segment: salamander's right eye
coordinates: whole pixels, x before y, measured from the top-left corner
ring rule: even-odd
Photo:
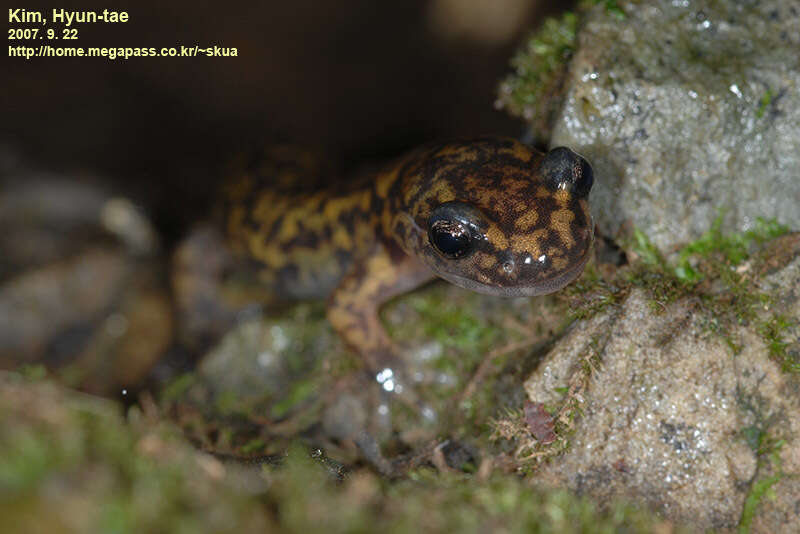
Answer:
[[[449,259],[458,259],[466,257],[474,250],[476,243],[483,235],[484,220],[479,210],[466,202],[450,201],[437,206],[433,211],[428,220],[428,236],[430,244],[442,256]]]
[[[472,249],[472,240],[469,229],[460,222],[446,219],[438,219],[431,223],[428,231],[430,243],[444,256],[451,259],[457,259],[466,256]]]

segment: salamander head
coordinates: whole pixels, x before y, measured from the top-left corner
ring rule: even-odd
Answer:
[[[428,152],[428,161],[416,170],[423,180],[414,182],[421,191],[408,210],[413,222],[404,244],[438,275],[459,286],[479,292],[508,297],[541,295],[559,290],[579,276],[590,256],[594,229],[587,198],[593,182],[592,168],[586,160],[568,148],[555,148],[543,156],[518,142],[506,139],[482,140]]]

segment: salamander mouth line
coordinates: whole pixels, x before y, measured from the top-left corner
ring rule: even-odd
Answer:
[[[574,280],[582,271],[590,259],[593,246],[589,246],[579,261],[567,270],[557,274],[551,278],[536,282],[533,286],[505,287],[488,285],[459,275],[447,273],[437,273],[440,277],[460,287],[483,294],[502,297],[532,297],[552,293],[564,287]]]

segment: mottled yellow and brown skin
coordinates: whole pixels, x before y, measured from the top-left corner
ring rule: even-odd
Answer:
[[[280,296],[296,298],[329,297],[328,316],[335,329],[365,360],[373,371],[397,368],[396,351],[377,318],[381,303],[436,276],[476,291],[503,296],[530,296],[556,291],[578,276],[588,259],[593,239],[593,225],[587,198],[592,172],[585,160],[565,149],[556,166],[543,163],[544,154],[510,138],[485,138],[427,146],[408,154],[366,180],[346,188],[314,185],[298,191],[297,183],[320,182],[312,178],[321,174],[313,160],[288,149],[273,149],[262,161],[243,166],[225,190],[224,229],[234,253],[254,266],[261,281]],[[429,232],[431,217],[443,210],[443,203],[469,215],[471,237],[469,253],[454,260],[433,246]],[[581,172],[588,173],[588,186],[577,192],[558,180],[574,171],[580,179]]]

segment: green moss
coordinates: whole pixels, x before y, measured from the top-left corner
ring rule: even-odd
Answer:
[[[559,332],[565,325],[567,310],[564,302],[554,297],[509,300],[492,298],[464,290],[442,282],[400,297],[384,308],[383,318],[391,338],[396,341],[407,360],[410,372],[426,378],[414,386],[417,394],[436,414],[436,423],[420,420],[419,416],[401,406],[393,407],[392,412],[396,427],[425,429],[428,435],[467,440],[478,448],[489,447],[487,427],[490,418],[498,416],[506,407],[519,405],[525,397],[521,378],[529,373],[534,363],[546,349],[553,332]]]
[[[628,244],[628,248],[632,253],[634,260],[632,266],[622,273],[626,283],[633,287],[643,288],[648,291],[652,300],[654,307],[660,308],[690,293],[691,287],[677,276],[675,267],[668,264],[664,257],[641,230],[634,228],[632,239]]]
[[[456,301],[449,299],[442,293],[438,295],[434,294],[423,295],[419,294],[411,300],[411,305],[419,314],[419,319],[422,326],[422,335],[426,338],[434,339],[440,343],[447,349],[455,349],[461,351],[473,351],[480,352],[487,349],[497,340],[498,330],[488,323],[479,319],[474,308],[462,306]]]
[[[638,257],[643,264],[656,267],[663,267],[665,263],[664,259],[659,250],[652,243],[647,235],[637,228],[633,229],[633,242],[629,247]]]
[[[698,239],[684,246],[677,254],[677,260],[669,263],[641,230],[635,227],[629,249],[635,253],[640,263],[674,277],[681,282],[690,285],[697,283],[707,276],[716,277],[724,275],[723,271],[739,265],[749,258],[755,247],[762,245],[767,241],[786,234],[790,229],[773,219],[757,218],[754,228],[748,231],[739,233],[722,233],[723,214],[720,214],[713,222],[710,229]],[[704,270],[698,270],[697,259],[714,260],[715,265],[705,265]]]
[[[557,18],[547,18],[538,30],[533,33],[522,50],[515,55],[510,62],[515,72],[503,81],[500,87],[498,103],[513,115],[523,118],[533,124],[533,130],[539,132],[543,140],[549,137],[546,133],[556,113],[560,107],[560,94],[568,65],[576,46],[576,35],[579,17],[575,13],[567,12]]]
[[[693,256],[710,257],[715,254],[721,255],[724,260],[731,266],[737,266],[749,258],[753,245],[760,245],[769,240],[788,233],[788,227],[782,225],[775,220],[768,220],[758,217],[754,229],[745,232],[725,234],[721,230],[723,222],[723,215],[719,215],[712,224],[711,229],[697,240],[689,244],[680,251],[677,264],[674,268],[675,275],[681,280],[689,283],[698,282],[703,276],[692,265],[690,260]]]
[[[652,300],[654,306],[661,307],[675,301],[679,298],[688,294],[690,288],[677,277],[662,255],[645,234],[638,229],[634,229],[633,240],[628,245],[633,261],[629,267],[621,272],[620,280],[631,287],[643,288],[647,290]]]
[[[761,98],[759,102],[759,106],[756,114],[757,118],[762,118],[770,104],[774,96],[771,90],[768,89]]]
[[[783,338],[785,333],[793,324],[788,317],[780,314],[774,314],[769,317],[758,324],[757,330],[766,344],[771,357],[780,363],[784,372],[800,373],[800,355],[796,354],[790,354],[787,350],[788,343]]]
[[[661,307],[680,298],[693,297],[708,319],[705,326],[724,340],[734,355],[739,353],[741,345],[733,336],[733,326],[754,324],[773,358],[780,363],[784,372],[800,374],[800,362],[797,355],[789,352],[783,336],[793,324],[788,318],[775,313],[765,314],[764,310],[771,308],[771,296],[757,289],[756,282],[750,274],[752,266],[740,271],[739,267],[766,243],[787,233],[788,228],[774,220],[758,218],[753,229],[739,233],[723,233],[722,228],[722,214],[712,224],[710,230],[675,253],[674,260],[668,261],[652,244],[644,233],[635,228],[628,247],[636,261],[622,275],[628,284],[647,289],[655,307]],[[624,293],[624,286],[617,290]]]
[[[764,415],[769,411],[763,399],[756,394],[748,394],[737,388],[736,396],[739,409],[754,420],[753,424],[743,429],[741,433],[742,437],[757,457],[757,465],[755,474],[750,482],[748,493],[744,503],[739,523],[739,532],[746,533],[750,531],[750,527],[760,504],[764,498],[775,498],[771,488],[786,475],[782,469],[780,451],[786,441],[773,435],[773,430],[779,426],[773,417]]]
[[[583,9],[587,9],[597,5],[601,5],[604,6],[605,12],[619,21],[625,20],[627,16],[626,14],[619,4],[617,0],[582,0],[579,5]]]
[[[308,400],[314,395],[317,385],[313,380],[298,380],[293,382],[287,395],[282,399],[272,405],[270,411],[272,417],[277,419],[285,416],[291,411],[295,409],[302,403]]]
[[[360,532],[375,531],[397,533],[438,532],[531,532],[536,533],[565,532],[651,532],[663,522],[645,509],[614,501],[606,510],[601,510],[588,499],[574,496],[566,491],[535,489],[516,476],[493,476],[484,481],[476,476],[451,473],[439,473],[427,467],[410,472],[407,479],[392,483],[382,481],[370,474],[361,472],[350,475],[343,483],[337,484],[301,451],[293,451],[283,468],[271,470],[267,475],[270,481],[265,500],[278,511],[280,528],[288,532]]]
[[[738,529],[740,533],[746,533],[750,532],[750,527],[756,511],[760,503],[765,497],[774,498],[774,494],[771,489],[773,485],[780,481],[782,477],[780,474],[768,477],[762,478],[751,485],[750,490],[744,503]]]
[[[27,380],[32,381],[38,381],[44,379],[48,374],[46,366],[42,364],[24,364],[16,369],[16,372]]]
[[[752,278],[739,273],[736,268],[751,257],[753,252],[770,240],[788,233],[788,228],[772,219],[757,218],[754,228],[746,232],[726,234],[722,232],[722,214],[713,223],[711,229],[700,238],[680,250],[676,264],[672,269],[675,276],[684,284],[692,288],[716,320],[711,329],[721,334],[736,355],[741,347],[727,333],[727,325],[756,323],[756,330],[765,342],[771,356],[780,363],[783,371],[793,373],[800,372],[800,363],[786,351],[786,345],[781,336],[792,325],[787,318],[773,313],[764,318],[761,310],[768,308],[771,300],[770,296],[758,290]],[[712,279],[722,283],[724,291],[699,290],[696,284],[706,279]]]
[[[267,515],[250,495],[238,493],[232,480],[215,475],[213,463],[205,470],[199,456],[170,425],[139,415],[126,422],[118,405],[61,388],[48,381],[30,383],[0,372],[0,510],[5,530],[12,532],[260,532],[268,527]]]
[[[519,52],[512,57],[511,65],[515,72],[503,80],[498,91],[498,106],[529,123],[536,142],[546,144],[549,139],[553,123],[562,106],[564,95],[564,86],[570,61],[577,47],[577,32],[585,12],[597,6],[602,6],[607,16],[618,21],[626,20],[627,15],[617,0],[584,0],[578,3],[577,10],[565,12],[558,17],[548,17],[530,36]],[[597,110],[586,110],[590,116]]]
[[[162,390],[160,395],[162,402],[173,402],[183,397],[196,382],[197,381],[196,376],[192,373],[184,373],[171,382]]]
[[[481,398],[486,389],[492,387],[491,375],[464,405],[455,406],[471,375],[490,351],[497,348],[505,337],[516,338],[520,334],[507,332],[493,317],[488,319],[482,311],[482,297],[473,293],[455,289],[445,284],[434,284],[424,289],[402,296],[391,303],[383,311],[384,323],[391,338],[397,341],[401,349],[409,353],[427,346],[434,351],[431,355],[409,365],[429,376],[436,374],[442,378],[441,382],[433,381],[416,386],[418,393],[437,413],[439,427],[450,436],[480,433],[478,427],[483,425],[496,404]],[[418,416],[403,406],[395,406],[394,412],[401,426],[411,427],[419,425]],[[494,364],[501,365],[504,359],[499,357]]]
[[[396,315],[394,320],[384,320],[390,336],[402,344],[404,340],[414,340],[421,344],[436,342],[441,349],[430,363],[431,368],[452,376],[458,382],[447,387],[440,388],[445,395],[452,395],[452,390],[462,386],[470,371],[492,347],[496,347],[504,331],[493,321],[488,321],[481,314],[480,295],[452,289],[444,284],[435,284],[425,289],[405,295],[394,301],[384,313],[385,317]]]
[[[214,395],[213,404],[213,408],[216,413],[223,416],[230,415],[237,413],[241,413],[246,411],[242,404],[241,398],[233,391],[223,391]]]
[[[564,289],[564,294],[568,297],[570,306],[569,313],[569,322],[580,319],[586,319],[594,316],[619,302],[621,295],[619,288],[611,285],[602,279],[594,268],[588,267],[579,280],[571,284]]]
[[[602,510],[590,500],[562,491],[535,489],[516,475],[475,476],[417,468],[402,480],[390,482],[364,470],[347,474],[341,465],[318,452],[292,447],[281,466],[222,464],[209,456],[196,453],[173,427],[134,409],[127,421],[120,416],[118,405],[62,389],[47,381],[33,384],[7,374],[0,376],[0,510],[5,528],[14,532],[221,532],[254,533],[279,531],[304,533],[371,532],[409,533],[439,531],[464,532],[650,532],[668,525],[645,509],[617,501]],[[249,447],[256,450],[263,444],[252,442]]]
[[[243,455],[248,456],[258,453],[263,452],[266,445],[263,439],[258,438],[254,438],[249,441],[239,448],[239,452]]]

